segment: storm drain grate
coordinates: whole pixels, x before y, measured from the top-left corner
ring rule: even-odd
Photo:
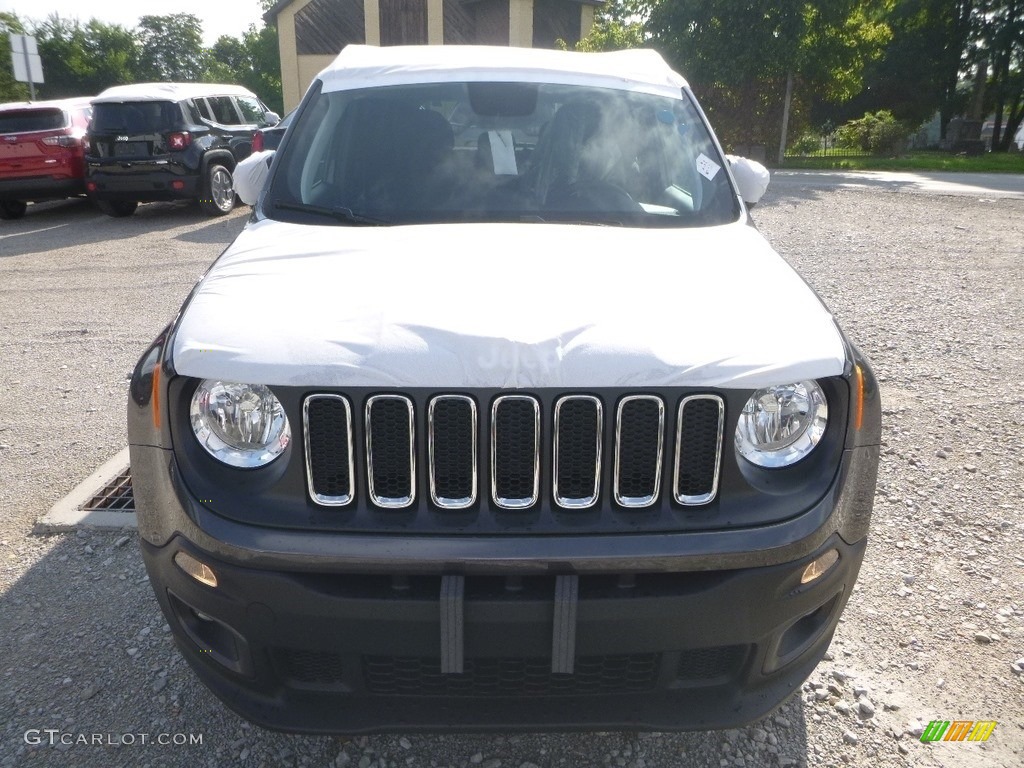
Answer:
[[[123,471],[108,483],[85,504],[80,509],[86,512],[106,510],[128,513],[136,513],[131,480],[130,468]]]
[[[70,530],[81,527],[120,528],[135,528],[137,524],[128,449],[124,449],[101,466],[66,496],[55,504],[37,523],[36,532],[46,533]]]

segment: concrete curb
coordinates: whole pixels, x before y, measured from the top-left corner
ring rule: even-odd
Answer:
[[[89,476],[66,496],[55,504],[47,513],[36,522],[33,532],[38,534],[62,532],[82,527],[109,528],[137,528],[137,523],[135,513],[108,511],[86,511],[81,509],[99,491],[118,475],[124,472],[129,466],[129,450],[126,446]]]

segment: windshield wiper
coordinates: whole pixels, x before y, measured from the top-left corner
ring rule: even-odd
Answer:
[[[391,224],[390,221],[366,216],[354,212],[348,207],[331,207],[312,204],[281,202],[275,202],[272,207],[281,210],[289,210],[315,214],[332,218],[339,222],[371,226],[382,226]]]

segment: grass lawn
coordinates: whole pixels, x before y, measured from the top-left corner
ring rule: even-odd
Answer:
[[[938,151],[912,152],[900,157],[800,157],[786,158],[784,165],[778,167],[782,169],[862,170],[916,171],[995,172],[1024,174],[1024,153],[988,153],[976,157],[958,156]]]

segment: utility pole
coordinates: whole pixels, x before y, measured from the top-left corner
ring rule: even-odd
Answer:
[[[791,70],[787,76],[784,104],[784,109],[782,123],[780,144],[778,156],[778,166],[784,165],[784,158],[787,141],[788,125],[791,103],[793,84],[793,75]]]

